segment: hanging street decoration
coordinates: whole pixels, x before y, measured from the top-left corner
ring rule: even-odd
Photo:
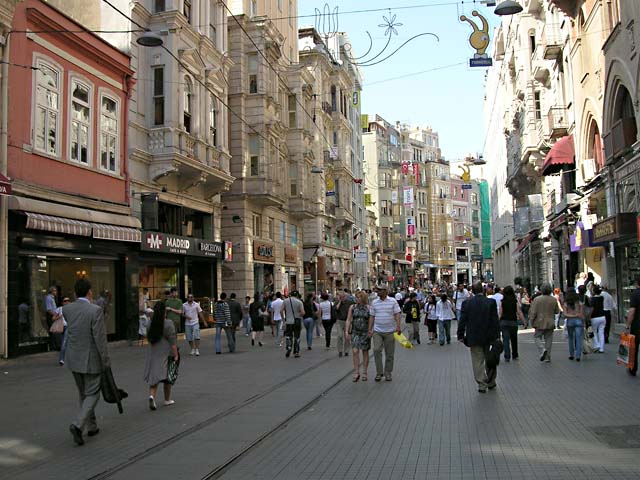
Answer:
[[[492,59],[487,55],[486,51],[490,43],[489,30],[489,26],[485,17],[481,15],[478,11],[474,10],[471,14],[480,19],[482,23],[482,29],[479,29],[476,23],[471,19],[462,14],[460,17],[460,21],[469,23],[473,30],[469,38],[469,43],[476,52],[469,62],[470,67],[488,67],[492,66]]]

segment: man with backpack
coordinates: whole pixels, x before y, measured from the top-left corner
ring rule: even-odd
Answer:
[[[421,310],[420,303],[417,298],[417,292],[411,292],[408,299],[404,304],[403,311],[406,315],[406,323],[412,326],[413,341],[414,339],[420,345],[420,312]]]

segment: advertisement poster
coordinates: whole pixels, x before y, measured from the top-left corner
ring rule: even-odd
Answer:
[[[413,204],[413,187],[409,187],[405,186],[404,188],[403,186],[403,202],[405,206],[412,206]]]

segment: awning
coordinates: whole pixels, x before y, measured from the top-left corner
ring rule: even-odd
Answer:
[[[99,239],[120,241],[140,243],[141,241],[141,234],[140,230],[131,228],[112,225],[100,224],[93,224],[93,238]]]
[[[410,265],[413,263],[410,261],[399,259],[396,260],[399,265]]]
[[[307,263],[311,261],[316,254],[318,248],[314,247],[310,248],[304,248],[303,251],[303,262]]]
[[[513,254],[514,255],[520,252],[532,241],[537,237],[538,233],[536,230],[535,232],[531,233],[521,241],[514,251]]]
[[[544,161],[542,169],[542,175],[548,175],[558,173],[564,165],[575,165],[575,150],[574,146],[573,135],[569,135],[561,138],[552,146]]]
[[[438,266],[430,262],[429,262],[417,260],[414,262],[418,265],[421,265],[427,268],[437,268]]]
[[[25,212],[27,216],[26,228],[81,236],[91,236],[92,229],[93,227],[91,223],[65,218],[29,212]]]

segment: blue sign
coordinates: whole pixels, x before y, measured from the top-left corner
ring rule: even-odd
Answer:
[[[471,58],[469,62],[470,67],[491,67],[492,65],[492,59],[490,58]]]
[[[462,184],[461,188],[464,190],[469,190],[473,188],[473,185],[471,184]]]

